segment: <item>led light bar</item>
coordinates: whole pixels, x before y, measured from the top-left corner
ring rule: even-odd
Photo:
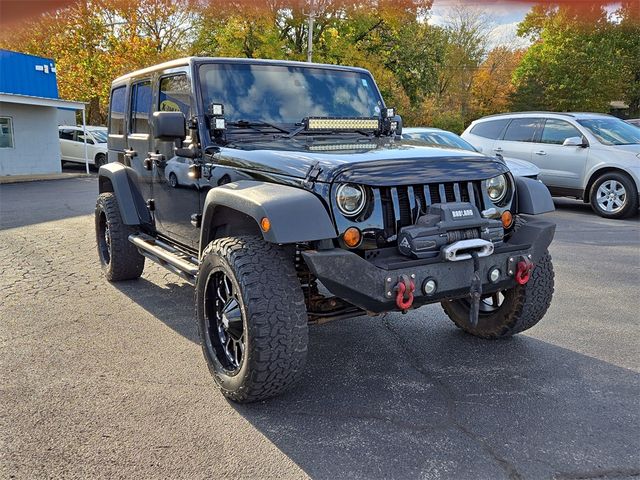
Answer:
[[[305,126],[306,130],[379,130],[380,126],[380,121],[378,117],[368,118],[364,117],[346,118],[336,118],[308,117],[305,122]]]
[[[312,145],[308,147],[308,151],[331,151],[354,150],[369,150],[377,148],[377,145],[373,143],[356,143],[352,144],[344,144],[322,145]]]

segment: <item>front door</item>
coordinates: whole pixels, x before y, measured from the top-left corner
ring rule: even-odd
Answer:
[[[548,186],[575,189],[581,189],[589,149],[577,146],[563,146],[563,142],[569,137],[583,137],[582,133],[574,126],[565,120],[555,119],[547,119],[539,139],[534,143],[531,161],[541,169],[540,180]]]
[[[156,226],[160,232],[173,240],[194,248],[198,246],[200,230],[192,222],[200,212],[200,193],[199,182],[190,178],[188,172],[191,161],[185,158],[177,157],[174,152],[175,143],[153,140],[153,152],[156,153],[153,169],[154,170],[153,191],[156,210],[155,212]],[[158,93],[154,102],[154,111],[181,111],[188,120],[192,116],[191,83],[187,72],[182,70],[171,70],[163,73],[158,82]],[[189,145],[192,139],[186,138],[185,145]]]

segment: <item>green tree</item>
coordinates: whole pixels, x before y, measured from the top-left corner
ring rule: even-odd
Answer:
[[[603,6],[595,4],[588,6],[563,5],[558,7],[543,5],[535,6],[519,26],[519,35],[530,39],[533,43],[524,56],[513,77],[515,92],[512,98],[512,106],[516,109],[543,109],[563,111],[580,110],[608,112],[612,100],[631,101],[638,82],[634,75],[632,64],[635,60],[637,74],[638,40],[637,20],[629,19],[610,18]]]

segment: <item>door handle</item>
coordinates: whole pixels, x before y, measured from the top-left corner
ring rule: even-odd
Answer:
[[[504,150],[500,147],[495,148],[494,149],[493,148],[494,152],[498,152],[498,153],[503,151]]]
[[[539,155],[543,156],[546,155],[546,152],[542,150],[538,151],[533,153],[537,154],[535,155]]]

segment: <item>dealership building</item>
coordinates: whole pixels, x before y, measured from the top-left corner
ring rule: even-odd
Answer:
[[[59,124],[71,122],[75,123],[75,112],[79,110],[84,113],[85,106],[82,102],[63,100],[58,97],[58,93],[55,64],[54,60],[0,49],[0,176],[60,173],[61,169],[60,146],[58,128]]]

